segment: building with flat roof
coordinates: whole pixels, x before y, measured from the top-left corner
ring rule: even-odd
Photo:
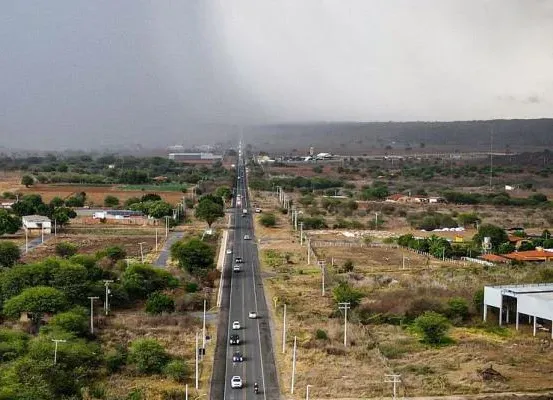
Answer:
[[[22,223],[23,227],[26,231],[30,232],[34,231],[40,233],[50,234],[52,229],[52,222],[48,217],[40,215],[29,215],[22,217]]]
[[[224,156],[220,155],[216,155],[212,153],[197,152],[193,153],[169,153],[168,156],[169,159],[182,162],[194,162],[198,161],[202,162],[211,161],[222,160]]]
[[[550,331],[553,339],[553,283],[541,283],[539,284],[521,284],[494,286],[485,286],[484,291],[484,297],[483,318],[486,322],[489,306],[499,309],[499,325],[511,323],[513,316],[515,323],[515,328],[519,330],[520,315],[528,317],[528,323],[533,323],[533,335],[535,336],[538,329]],[[550,330],[544,327],[545,320],[549,322]]]

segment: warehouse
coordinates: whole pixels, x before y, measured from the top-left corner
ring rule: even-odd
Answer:
[[[539,284],[505,285],[501,286],[486,286],[484,289],[484,298],[483,319],[486,321],[489,306],[499,309],[499,325],[512,323],[514,319],[516,329],[518,330],[520,321],[526,322],[526,317],[528,322],[533,325],[533,335],[536,335],[537,330],[550,331],[553,339],[553,331],[552,327],[553,321],[553,283],[541,283]],[[544,327],[546,323],[548,328]]]

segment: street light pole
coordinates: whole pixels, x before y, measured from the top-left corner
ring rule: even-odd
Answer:
[[[104,302],[105,315],[107,316],[109,312],[109,296],[110,292],[109,288],[109,284],[113,282],[113,280],[104,280],[105,290],[105,304]]]
[[[348,310],[350,307],[350,302],[340,302],[339,305],[339,309],[344,310],[344,346],[347,347],[347,314]]]
[[[291,384],[291,394],[295,393],[294,392],[295,375],[296,367],[296,360],[297,340],[297,336],[294,336],[294,340],[293,357],[292,375]]]
[[[308,384],[306,388],[306,400],[309,400],[309,391],[310,387],[311,387],[313,386]]]
[[[140,247],[141,263],[144,264],[144,259],[143,248],[143,244],[145,244],[145,242],[140,242],[138,243]]]
[[[56,365],[57,361],[57,357],[58,343],[65,343],[66,341],[67,340],[57,339],[52,339],[53,342],[55,342],[54,359],[54,365]]]
[[[283,324],[282,345],[282,351],[283,355],[285,353],[286,337],[286,304],[284,304]]]
[[[204,308],[203,309],[203,319],[202,336],[203,334],[202,348],[205,349],[201,352],[205,351],[206,343],[206,299],[204,299],[203,304]]]
[[[300,222],[300,246],[303,246],[303,222]]]
[[[155,244],[156,242],[155,246],[156,252],[158,249],[158,228],[156,228],[155,231]]]
[[[25,228],[25,252],[27,255],[28,251],[28,230],[29,229]]]
[[[318,264],[321,269],[322,285],[322,296],[325,296],[325,269],[326,261],[324,260],[320,260],[319,259]]]
[[[196,332],[195,339],[196,348],[195,363],[195,385],[196,391],[199,387],[199,358],[198,339],[198,332]]]
[[[98,297],[88,297],[89,300],[90,298],[90,315],[91,313],[90,322],[90,329],[92,335],[94,332],[94,319],[93,315],[94,307],[94,300],[96,300],[100,298]]]

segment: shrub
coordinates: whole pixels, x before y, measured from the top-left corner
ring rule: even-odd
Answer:
[[[466,319],[469,315],[469,308],[467,302],[464,298],[456,297],[451,299],[447,303],[446,316],[451,320],[458,320],[462,321]]]
[[[190,372],[187,366],[184,361],[180,360],[172,360],[164,367],[163,371],[166,376],[178,382],[184,382],[188,376]]]
[[[414,326],[417,331],[423,335],[424,342],[435,345],[441,343],[445,339],[449,326],[449,322],[446,317],[438,313],[432,311],[428,311],[416,318],[414,322]]]
[[[120,203],[119,199],[116,197],[112,195],[107,195],[104,199],[104,205],[107,207],[115,207],[119,205]]]
[[[482,288],[476,291],[473,296],[473,304],[475,308],[476,311],[480,313],[483,311],[484,297],[484,289]]]
[[[81,307],[78,307],[68,311],[56,314],[49,322],[48,325],[50,327],[57,327],[64,331],[66,331],[74,334],[77,336],[84,336],[88,331],[88,324],[89,318],[85,309]]]
[[[347,273],[348,272],[352,272],[354,268],[354,264],[352,260],[351,259],[347,259],[349,260],[346,260],[343,266],[343,271]]]
[[[107,256],[108,257],[113,261],[115,262],[122,259],[126,258],[127,255],[125,250],[119,246],[110,246],[105,249],[105,252]]]
[[[321,340],[328,340],[328,335],[326,331],[321,329],[317,329],[315,335],[316,339]]]
[[[131,343],[129,353],[129,361],[134,364],[139,372],[144,373],[158,373],[162,371],[168,361],[168,357],[162,345],[154,339],[138,339]]]
[[[186,291],[189,293],[193,293],[197,292],[198,288],[198,284],[193,282],[188,282],[186,285]]]
[[[123,346],[119,346],[114,349],[108,351],[105,356],[105,361],[108,372],[113,373],[118,371],[126,364],[127,358],[127,350]]]
[[[0,267],[8,268],[13,266],[19,259],[21,255],[19,247],[13,242],[5,241],[7,242],[0,242]]]
[[[58,256],[66,258],[70,257],[76,254],[78,249],[77,246],[71,243],[67,242],[61,242],[57,244],[55,248],[55,252]]]
[[[162,293],[157,292],[150,295],[146,303],[146,312],[150,314],[161,314],[164,312],[169,313],[174,312],[175,308],[175,303],[173,299],[169,296]]]
[[[260,222],[263,226],[268,227],[274,227],[276,224],[276,218],[274,214],[272,213],[264,213],[260,218]]]
[[[363,295],[360,291],[356,290],[351,287],[345,282],[341,282],[338,286],[333,289],[333,293],[336,303],[349,302],[351,307],[354,308],[359,305],[361,299]]]

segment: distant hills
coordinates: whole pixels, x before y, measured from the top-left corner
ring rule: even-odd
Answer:
[[[257,149],[269,151],[290,151],[294,149],[304,154],[311,145],[318,151],[330,151],[337,154],[344,153],[360,154],[364,153],[401,152],[456,151],[489,151],[490,147],[491,134],[493,130],[493,151],[515,151],[553,149],[553,119],[525,119],[476,121],[430,122],[364,122],[356,123],[346,122],[278,124],[250,127],[244,130],[245,143],[251,143]]]

